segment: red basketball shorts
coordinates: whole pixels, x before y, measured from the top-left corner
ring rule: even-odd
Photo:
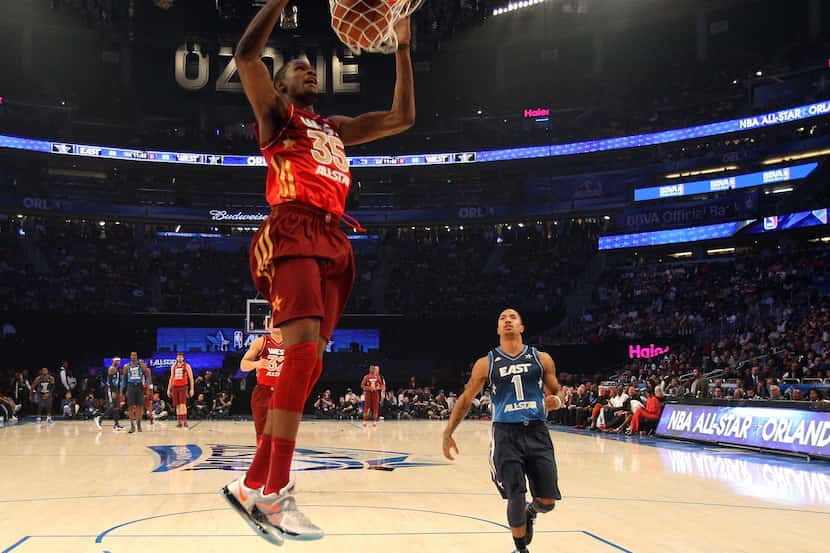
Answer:
[[[367,413],[371,410],[374,415],[377,415],[379,411],[379,393],[375,392],[367,391],[365,394],[364,413]]]
[[[257,384],[254,389],[251,396],[251,406],[257,439],[263,434],[266,421],[269,404],[272,394],[274,388]]]
[[[271,302],[273,324],[278,325],[298,318],[317,318],[321,320],[320,336],[329,340],[343,312],[355,279],[354,255],[349,240],[339,228],[339,220],[323,210],[295,202],[273,207],[270,217],[261,224],[252,241],[250,252],[250,269],[254,283],[259,293]]]
[[[173,386],[172,391],[172,398],[174,406],[179,406],[187,403],[187,386]]]

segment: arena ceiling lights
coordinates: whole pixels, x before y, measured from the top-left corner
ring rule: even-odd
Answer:
[[[495,16],[513,12],[525,8],[530,7],[541,4],[548,0],[521,0],[523,1],[509,2],[507,5],[500,8],[495,8],[492,13],[493,16]]]

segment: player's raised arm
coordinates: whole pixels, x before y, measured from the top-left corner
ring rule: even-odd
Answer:
[[[555,363],[552,358],[548,353],[539,351],[539,357],[544,369],[543,379],[545,387],[552,395],[558,395],[561,388],[556,375],[556,368]]]
[[[237,46],[234,58],[245,93],[252,107],[258,123],[260,135],[260,142],[264,144],[272,140],[275,127],[275,119],[284,119],[287,113],[287,105],[275,88],[273,81],[267,67],[260,56],[288,0],[270,0],[260,10],[246,29]]]
[[[416,114],[413,71],[410,53],[410,41],[411,33],[409,17],[399,20],[395,27],[399,45],[395,54],[396,62],[396,81],[392,107],[387,111],[370,112],[355,117],[335,116],[331,118],[339,125],[341,138],[345,145],[352,145],[364,143],[400,133],[410,128],[414,123]]]
[[[254,340],[242,359],[240,365],[240,370],[243,372],[250,372],[260,368],[267,368],[267,359],[263,359],[262,361],[258,361],[258,358],[264,346],[264,337],[260,336]]]
[[[462,420],[467,416],[472,405],[473,399],[479,394],[489,378],[489,362],[487,357],[482,357],[477,360],[472,369],[472,373],[463,393],[457,399],[450,415],[447,427],[444,432],[443,437],[443,453],[447,459],[454,460],[451,453],[453,449],[457,455],[459,452],[457,445],[452,437],[453,433]]]

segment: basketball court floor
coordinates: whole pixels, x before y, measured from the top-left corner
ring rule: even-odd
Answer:
[[[252,422],[192,422],[189,430],[175,429],[175,423],[163,422],[132,435],[97,429],[92,423],[59,421],[50,426],[28,423],[0,429],[2,480],[0,488],[0,552],[182,552],[273,551],[276,547],[257,537],[221,497],[218,489],[248,466],[253,454],[254,436]],[[539,518],[531,552],[565,551],[582,553],[827,552],[830,521],[830,464],[656,440],[619,439],[553,429],[563,500],[553,513]],[[350,422],[308,422],[302,427],[295,466],[299,501],[313,520],[328,532],[324,539],[314,542],[287,541],[282,550],[312,553],[342,551],[509,553],[513,544],[505,525],[505,505],[489,480],[489,422],[465,421],[455,434],[462,454],[455,463],[446,462],[439,451],[444,423],[386,421],[375,430]]]

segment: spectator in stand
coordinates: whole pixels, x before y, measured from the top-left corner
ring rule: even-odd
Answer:
[[[15,404],[12,398],[4,395],[0,394],[0,411],[2,411],[3,418],[8,422],[9,421],[16,423],[18,419],[15,413],[19,410],[19,406]]]
[[[662,410],[662,406],[660,402],[660,398],[652,391],[647,389],[646,392],[647,399],[644,407],[637,410],[633,414],[631,420],[630,427],[627,432],[629,435],[641,432],[641,425],[646,421],[652,421],[656,424],[659,419]]]
[[[449,407],[450,413],[451,412],[457,399],[457,394],[454,392],[450,392],[450,393],[447,397],[448,409]]]
[[[98,410],[94,396],[91,392],[86,394],[83,402],[82,411],[82,415],[84,420],[90,420],[99,414],[99,410]]]
[[[603,408],[607,406],[609,401],[612,396],[612,388],[606,387],[595,403],[592,408],[590,430],[597,430],[597,420]]]
[[[211,412],[211,416],[214,418],[226,418],[230,416],[230,412],[232,407],[233,399],[228,393],[223,391],[214,399]]]
[[[402,398],[401,409],[399,413],[399,418],[409,420],[413,418],[412,411],[413,405],[408,395],[404,395]]]
[[[712,391],[712,397],[715,399],[723,399],[724,395],[722,386],[715,386]]]
[[[72,396],[72,394],[70,391],[66,391],[63,398],[61,405],[61,412],[64,418],[76,418],[79,412],[80,407]]]
[[[347,400],[345,396],[341,396],[338,401],[336,412],[339,419],[350,419],[354,417],[356,412],[356,404],[351,402]]]
[[[346,402],[355,405],[355,407],[359,404],[359,399],[357,395],[353,392],[351,388],[347,388],[346,392],[345,397]]]
[[[155,420],[164,420],[168,418],[169,414],[169,408],[165,400],[161,398],[160,392],[155,392],[153,395],[153,400],[151,405],[151,409],[153,413]]]
[[[480,417],[488,419],[491,417],[491,392],[488,390],[484,390],[481,395],[478,408]]]
[[[768,399],[773,400],[780,400],[784,399],[781,393],[780,387],[774,384],[769,387],[770,398]]]
[[[586,388],[585,384],[581,384],[577,389],[575,394],[571,398],[568,408],[568,418],[565,424],[575,427],[579,429],[585,428],[585,422],[591,411],[591,400]]]
[[[315,415],[322,418],[332,418],[336,415],[335,405],[331,398],[331,389],[327,389],[318,397],[313,406],[315,411]],[[345,404],[345,397],[344,402]]]
[[[194,406],[195,410],[195,414],[197,418],[204,419],[208,416],[210,409],[210,403],[208,402],[204,393],[199,393],[195,402]]]
[[[29,403],[29,397],[31,394],[32,390],[30,382],[25,377],[23,371],[17,371],[15,375],[11,388],[11,397],[14,401],[17,407],[17,411],[20,412],[26,410]]]
[[[422,419],[427,418],[430,402],[432,398],[428,387],[424,389],[418,389],[415,394],[411,403],[412,409],[411,414],[413,418]]]
[[[385,419],[389,419],[397,417],[398,409],[398,400],[394,390],[387,389],[381,401],[381,413]]]
[[[698,398],[709,398],[709,379],[702,375],[700,370],[696,368],[693,372],[693,379],[690,390],[691,396]]]
[[[747,375],[744,378],[743,385],[745,390],[757,390],[759,385],[763,383],[763,380],[760,374],[760,367],[756,365],[749,370]]]
[[[443,392],[439,392],[429,403],[429,408],[427,412],[428,417],[431,421],[436,419],[441,420],[445,419],[449,414],[449,407]]]
[[[808,402],[825,402],[824,398],[821,391],[815,388],[811,388],[808,393]]]

